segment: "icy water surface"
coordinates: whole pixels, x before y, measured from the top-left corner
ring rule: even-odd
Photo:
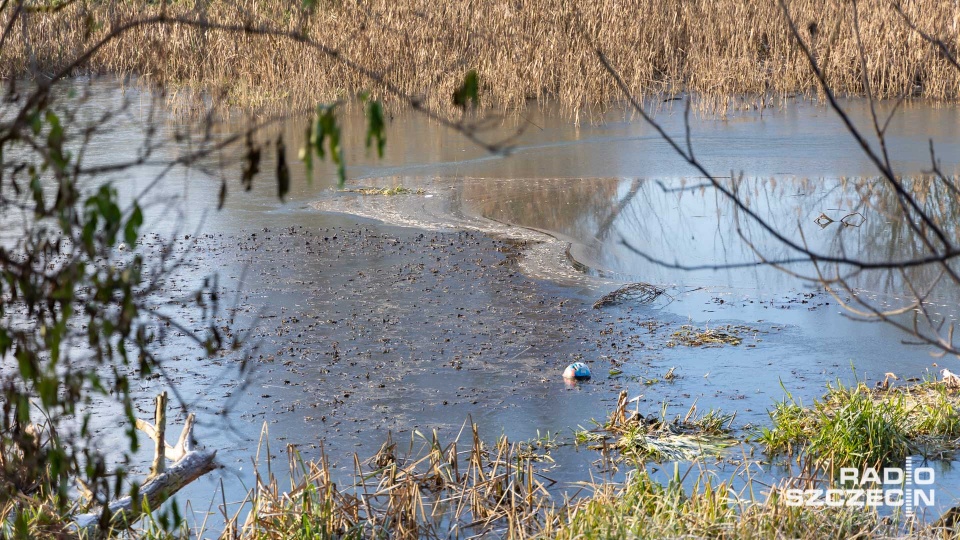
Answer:
[[[229,376],[233,355],[210,362],[176,339],[165,347],[183,398],[203,407],[197,435],[216,448],[226,468],[197,482],[181,495],[201,514],[223,481],[228,501],[237,501],[252,483],[251,460],[264,422],[276,453],[294,443],[306,457],[317,457],[322,447],[339,471],[352,469],[352,452],[371,457],[389,432],[401,440],[436,429],[451,439],[469,417],[480,424],[484,436],[526,440],[549,433],[571,441],[573,430],[607,416],[621,390],[641,396],[640,408],[682,414],[692,405],[737,413],[736,427],[768,423],[767,410],[788,391],[806,403],[822,394],[828,382],[882,379],[885,371],[912,378],[937,369],[927,348],[903,345],[904,336],[886,325],[855,322],[844,316],[834,299],[804,281],[769,267],[682,271],[670,265],[712,267],[791,255],[701,180],[647,126],[616,111],[579,126],[548,111],[532,111],[509,121],[503,132],[527,126],[509,156],[490,156],[452,133],[410,113],[397,114],[389,124],[387,154],[382,161],[363,154],[360,118],[347,118],[349,187],[403,185],[423,193],[385,197],[338,191],[332,170],[322,168],[309,183],[299,165],[288,200],[281,204],[268,173],[244,194],[233,177],[224,210],[215,211],[221,179],[197,174],[175,176],[148,192],[153,200],[143,250],[174,236],[189,262],[167,294],[186,293],[206,275],[218,271],[233,310],[222,322],[234,332],[249,328],[254,372],[247,386]],[[718,176],[745,176],[741,189],[751,208],[789,236],[824,251],[854,253],[867,260],[910,255],[915,246],[904,224],[889,220],[881,210],[889,203],[866,159],[829,111],[800,101],[778,111],[752,112],[727,120],[696,120],[692,127],[696,155]],[[890,144],[897,171],[915,175],[929,168],[928,138],[935,139],[944,171],[955,172],[960,161],[960,109],[910,104],[892,122]],[[743,346],[701,349],[669,346],[670,335],[685,323],[700,327],[730,324],[745,326]],[[665,287],[668,294],[652,305],[592,309],[594,300],[619,286],[637,280]],[[566,446],[553,452],[558,488],[599,474],[595,453]],[[142,113],[133,110],[91,158],[113,160],[141,135]],[[866,275],[853,285],[894,307],[902,300],[902,282]],[[570,388],[559,374],[574,359],[589,362],[595,378]],[[144,168],[139,175],[113,179],[127,196],[145,189],[157,171]],[[938,480],[938,503],[949,504],[958,490],[958,473],[943,469]],[[813,220],[823,213],[836,220],[857,211],[865,219],[861,227],[819,226]],[[956,318],[957,291],[947,290],[933,300],[950,321]],[[664,109],[658,116],[671,133],[682,134],[682,115]],[[283,126],[292,155],[302,136],[301,121]],[[846,102],[859,126],[868,122],[865,102]],[[103,91],[88,106],[94,109],[115,103],[117,92]],[[648,385],[673,367],[678,379]],[[227,164],[239,162],[237,152],[216,157]],[[231,407],[223,417],[212,415],[227,399]]]

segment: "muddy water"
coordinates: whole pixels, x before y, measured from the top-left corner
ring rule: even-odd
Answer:
[[[251,457],[265,422],[276,454],[284,444],[294,444],[309,458],[324,449],[338,471],[350,470],[353,452],[372,456],[389,431],[401,441],[435,429],[451,439],[469,417],[481,424],[484,435],[528,439],[547,433],[570,441],[572,430],[608,413],[621,389],[641,396],[641,408],[684,413],[691,404],[737,413],[737,427],[767,422],[766,410],[788,390],[806,403],[821,394],[828,381],[881,378],[889,370],[910,378],[936,368],[927,348],[903,345],[903,336],[887,326],[855,322],[844,316],[834,300],[804,281],[768,267],[683,271],[652,263],[645,256],[689,266],[752,262],[757,256],[738,234],[738,226],[760,253],[771,258],[790,255],[697,178],[648,127],[617,110],[578,126],[547,111],[531,111],[506,121],[499,135],[525,127],[509,156],[492,156],[414,114],[397,114],[389,125],[387,155],[380,161],[362,152],[362,121],[347,118],[349,187],[398,185],[423,189],[423,194],[380,197],[338,192],[331,169],[321,168],[308,183],[300,166],[286,203],[279,202],[268,174],[244,194],[233,177],[225,209],[216,212],[219,178],[178,172],[150,191],[145,251],[172,237],[189,262],[157,302],[179,309],[170,299],[187,292],[210,272],[218,272],[231,304],[221,323],[237,331],[248,328],[252,375],[244,383],[234,369],[241,353],[210,361],[173,335],[164,347],[184,399],[200,409],[200,438],[218,449],[225,468],[193,485],[182,495],[199,521],[222,480],[228,501],[237,502],[252,484]],[[832,115],[814,104],[790,103],[782,110],[743,114],[731,120],[696,120],[693,126],[694,149],[710,170],[726,176],[744,173],[750,206],[785,234],[831,253],[846,251],[873,260],[911,252],[915,245],[903,225],[885,218],[882,199],[866,205],[862,193],[875,186],[870,163]],[[936,139],[944,171],[955,172],[960,162],[960,109],[908,105],[890,125],[890,146],[896,169],[908,175],[929,169],[928,137]],[[707,349],[668,347],[670,336],[680,325],[729,324],[749,326],[744,346]],[[591,309],[598,296],[631,280],[666,286],[669,295],[652,305]],[[108,141],[90,153],[93,160],[119,159],[143,134],[144,111],[135,107],[113,127]],[[555,451],[552,475],[563,486],[598,474],[595,454],[567,446]],[[883,276],[863,276],[854,284],[892,306],[900,301],[902,285]],[[592,381],[569,389],[559,378],[564,365],[582,358],[596,373]],[[147,188],[158,170],[148,168],[113,179],[127,196]],[[856,211],[866,219],[862,227],[818,226],[812,221],[822,212],[836,219]],[[958,491],[957,473],[942,470],[937,501],[947,504]],[[956,291],[946,290],[935,301],[946,316],[956,318]],[[664,109],[657,115],[671,133],[682,134],[682,115]],[[869,125],[866,103],[846,102],[857,125]],[[288,147],[295,150],[303,126],[294,121],[283,127]],[[90,107],[115,104],[121,91],[102,91]],[[236,165],[240,156],[230,152],[209,162]],[[649,384],[674,367],[677,380]],[[145,398],[157,389],[148,383],[142,389]],[[185,145],[163,150],[174,157]]]

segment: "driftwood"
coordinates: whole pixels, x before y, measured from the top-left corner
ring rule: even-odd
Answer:
[[[87,513],[75,516],[74,523],[80,537],[95,538],[102,535],[101,524],[105,521],[111,527],[123,528],[130,526],[140,518],[145,507],[155,509],[176,492],[216,467],[215,460],[216,450],[195,450],[192,434],[195,418],[192,413],[188,415],[176,446],[170,446],[165,439],[167,395],[165,391],[156,398],[155,425],[137,419],[137,428],[146,433],[155,443],[155,454],[150,474],[144,484],[140,487],[135,500],[133,496],[127,496],[116,500]],[[173,461],[172,466],[166,467],[166,458]]]

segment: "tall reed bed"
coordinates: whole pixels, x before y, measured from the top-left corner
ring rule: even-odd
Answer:
[[[685,90],[700,96],[700,107],[717,111],[760,104],[763,99],[815,92],[814,79],[775,1],[715,0],[493,0],[488,2],[409,0],[322,0],[310,11],[293,0],[186,0],[170,3],[136,0],[80,1],[53,13],[29,13],[0,50],[0,76],[21,78],[35,70],[48,74],[122,22],[162,12],[217,23],[268,27],[304,34],[377,73],[402,90],[435,106],[445,105],[468,69],[479,71],[485,104],[511,108],[531,100],[554,100],[570,113],[618,101],[623,98],[596,58],[595,49],[603,50],[636,94],[672,95]],[[379,91],[381,87],[341,63],[291,39],[175,26],[153,26],[136,29],[97,53],[81,71],[136,75],[171,89],[201,90],[229,104],[257,108],[305,107],[365,89]],[[953,101],[960,93],[960,75],[902,21],[885,0],[865,0],[859,4],[861,37],[868,62],[868,80],[879,97],[906,95]],[[842,94],[861,94],[863,81],[850,1],[792,0],[789,10],[818,58],[832,87]],[[919,0],[902,3],[906,14],[924,31],[945,41],[956,52],[960,11],[957,0]],[[14,10],[8,5],[0,18],[4,24]]]
[[[406,452],[389,438],[376,454],[364,462],[355,459],[355,483],[339,487],[327,460],[305,461],[293,447],[288,447],[290,488],[282,488],[268,457],[265,469],[257,469],[257,487],[249,493],[250,510],[244,519],[240,514],[229,520],[220,537],[241,539],[306,538],[466,538],[474,536],[524,538],[536,535],[554,505],[547,490],[550,481],[536,463],[542,457],[524,445],[512,444],[503,436],[490,446],[480,439],[476,425],[472,424],[451,442],[441,443],[435,432],[430,436],[417,433]]]
[[[288,474],[261,465],[256,487],[246,498],[251,511],[229,518],[220,538],[242,540],[267,540],[293,538],[439,538],[454,539],[485,538],[534,539],[733,538],[860,538],[937,537],[939,525],[882,520],[875,509],[789,506],[780,493],[787,488],[810,489],[832,485],[812,475],[785,479],[772,486],[753,477],[754,468],[745,454],[744,465],[722,474],[697,461],[672,464],[673,475],[658,479],[643,465],[627,474],[623,484],[606,481],[580,483],[580,497],[557,501],[547,490],[550,482],[538,461],[550,459],[530,451],[532,446],[511,444],[501,437],[493,446],[480,441],[475,427],[451,442],[442,443],[435,437],[418,437],[425,447],[406,455],[390,440],[369,461],[355,463],[355,483],[337,484],[326,460],[304,461],[296,451],[288,447],[290,486],[281,488]]]

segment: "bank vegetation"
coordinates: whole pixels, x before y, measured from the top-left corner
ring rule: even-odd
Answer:
[[[279,0],[83,1],[28,13],[12,29],[0,58],[0,77],[25,77],[49,74],[125,23],[161,14],[208,23],[206,27],[179,24],[138,26],[100,49],[76,73],[132,75],[188,96],[188,88],[224,105],[274,109],[308,107],[369,89],[397,102],[383,87],[387,83],[437,109],[445,106],[468,70],[479,71],[485,105],[512,108],[533,100],[558,103],[569,112],[621,101],[623,94],[598,60],[596,50],[604,52],[636,95],[672,97],[685,92],[698,97],[700,108],[718,111],[769,105],[779,98],[817,94],[817,84],[806,57],[801,53],[777,2],[732,0],[658,1],[585,0],[581,1],[520,0],[472,1],[375,0],[370,2],[323,0],[307,5]],[[870,85],[876,98],[911,96],[936,100],[955,100],[960,94],[960,72],[952,67],[942,49],[926,41],[910,25],[941,41],[956,58],[960,12],[956,1],[920,0],[896,4],[883,0],[859,2],[859,25]],[[788,9],[817,58],[830,87],[839,95],[863,93],[864,78],[851,7],[848,2],[789,1]],[[364,74],[344,64],[343,58],[368,69]]]

